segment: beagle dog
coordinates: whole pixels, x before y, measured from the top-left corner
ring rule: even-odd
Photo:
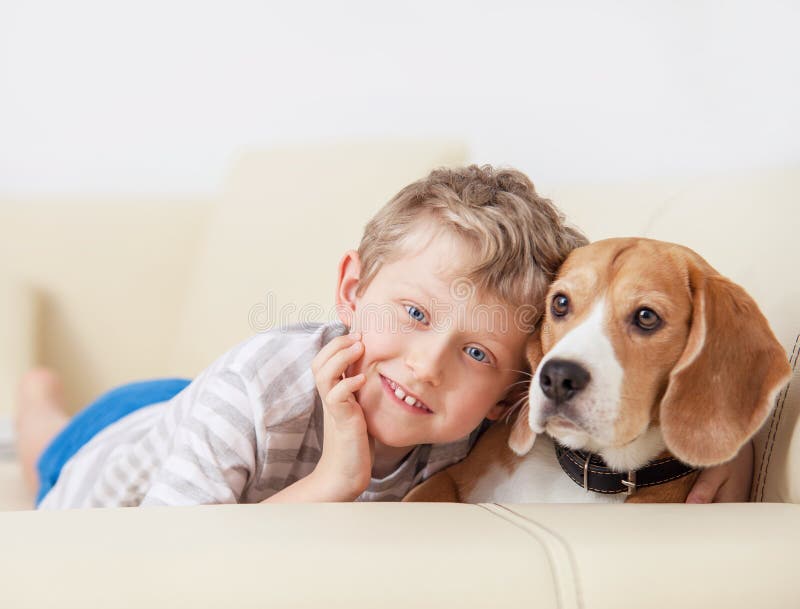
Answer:
[[[505,422],[491,425],[465,460],[435,475],[411,491],[404,501],[508,502],[684,502],[700,468],[731,460],[765,422],[777,395],[791,375],[788,359],[761,312],[742,288],[720,275],[703,259],[687,247],[646,239],[607,239],[572,251],[550,288],[543,323],[529,343],[527,355],[532,371],[527,398],[512,424]]]

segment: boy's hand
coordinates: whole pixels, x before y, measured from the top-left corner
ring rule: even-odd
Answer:
[[[742,448],[734,459],[726,463],[702,470],[686,499],[686,503],[739,502],[745,502],[749,500],[752,481],[754,448],[752,442],[748,442]]]
[[[320,351],[312,362],[312,369],[324,410],[324,435],[322,455],[312,475],[331,501],[352,501],[366,489],[371,477],[373,441],[368,435],[364,414],[354,395],[364,384],[365,376],[361,374],[348,378],[344,376],[348,367],[362,356],[364,347],[359,334],[351,334],[335,338]]]

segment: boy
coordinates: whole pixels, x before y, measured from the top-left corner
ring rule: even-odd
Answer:
[[[495,420],[508,411],[510,398],[525,369],[524,346],[537,316],[521,317],[542,302],[548,283],[569,251],[587,241],[568,226],[550,202],[537,196],[531,182],[520,172],[472,166],[464,169],[439,170],[403,189],[368,223],[359,250],[345,253],[338,270],[336,323],[271,331],[251,338],[218,359],[191,383],[169,381],[123,387],[104,397],[68,423],[55,377],[47,371],[33,371],[23,380],[19,424],[20,456],[28,481],[40,484],[39,508],[300,501],[399,500],[416,484],[467,455],[485,419]],[[731,469],[720,468],[723,481]]]

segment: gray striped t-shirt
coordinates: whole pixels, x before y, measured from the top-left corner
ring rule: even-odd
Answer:
[[[171,400],[142,408],[106,428],[85,445],[64,466],[57,482],[38,507],[46,509],[151,505],[181,505],[260,502],[312,472],[321,455],[323,432],[323,410],[311,369],[311,361],[327,342],[347,331],[339,322],[277,329],[254,336],[223,355]],[[373,479],[358,501],[400,500],[412,487],[445,467],[464,458],[478,435],[474,433],[454,443],[417,446],[392,473],[381,479]]]

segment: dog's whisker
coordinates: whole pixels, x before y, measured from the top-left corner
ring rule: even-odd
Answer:
[[[525,379],[526,380],[517,381],[509,385],[507,388],[509,388],[513,387],[517,385],[523,384],[527,385],[531,382],[529,380]]]
[[[533,378],[534,374],[530,371],[526,370],[519,370],[511,368],[504,369],[505,370],[516,372],[530,378]]]
[[[503,422],[507,422],[510,418],[520,407],[529,397],[527,393],[521,397],[511,406],[507,410],[504,414],[502,418]]]

